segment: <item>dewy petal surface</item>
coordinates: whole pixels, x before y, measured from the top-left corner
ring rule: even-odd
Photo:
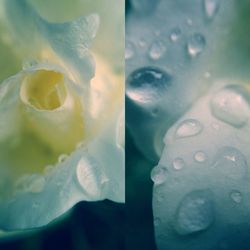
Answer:
[[[118,202],[124,202],[125,198],[124,167],[124,128],[122,120],[123,106],[123,72],[115,73],[113,66],[106,58],[96,53],[92,57],[89,50],[90,45],[96,34],[99,23],[99,17],[95,14],[62,23],[50,23],[40,16],[26,0],[19,1],[11,0],[5,2],[5,8],[12,34],[13,41],[20,40],[20,55],[27,58],[22,71],[16,75],[4,81],[1,85],[0,112],[1,120],[0,145],[9,145],[1,150],[0,159],[4,166],[1,170],[2,176],[8,176],[1,184],[0,217],[0,227],[5,230],[13,230],[33,228],[45,225],[67,211],[76,203],[82,200],[90,201],[108,199]],[[30,40],[31,33],[34,39]],[[96,64],[96,72],[94,65],[94,60]]]

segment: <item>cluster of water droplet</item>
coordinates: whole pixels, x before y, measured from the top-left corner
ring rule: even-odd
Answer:
[[[189,9],[191,5],[184,1],[177,2],[165,1],[131,0],[131,9],[127,16],[126,25],[126,39],[125,48],[126,70],[126,94],[129,103],[126,114],[127,117],[134,117],[127,119],[127,124],[130,132],[139,150],[152,162],[156,162],[162,149],[162,141],[161,137],[166,130],[182,115],[196,98],[200,96],[200,80],[196,78],[198,73],[191,74],[191,71],[195,71],[195,65],[205,62],[204,57],[209,48],[209,39],[212,35],[204,28],[210,25],[215,18],[220,8],[220,1],[214,0],[207,0],[193,6],[194,10]],[[161,75],[151,73],[151,77],[149,82],[149,75],[145,70],[150,68],[160,69]],[[207,70],[201,75],[206,79],[211,78],[211,73]],[[203,9],[202,17],[198,15],[194,15],[198,9]],[[160,78],[171,85],[167,84],[168,88],[162,89],[164,85]],[[145,82],[145,77],[142,78],[142,71],[148,80]],[[177,102],[177,98],[182,101],[179,105]],[[150,139],[144,139],[146,133]],[[143,125],[147,124],[148,129]],[[162,118],[167,116],[167,120]],[[181,3],[182,7],[178,7]],[[140,128],[144,126],[144,130]]]
[[[227,230],[233,230],[244,222],[246,213],[250,208],[249,190],[250,168],[248,164],[250,160],[248,149],[250,145],[246,137],[250,131],[250,104],[249,93],[245,85],[237,84],[229,84],[221,87],[215,86],[207,95],[200,99],[184,117],[168,131],[164,139],[165,147],[159,163],[151,172],[151,178],[154,183],[154,209],[156,236],[157,243],[160,249],[168,248],[173,249],[221,249],[221,242],[228,234],[223,232],[223,227],[228,226]],[[184,235],[190,237],[183,241],[178,241],[179,237]],[[165,198],[157,198],[163,194]],[[229,245],[226,249],[232,249]],[[214,241],[210,242],[212,236]]]

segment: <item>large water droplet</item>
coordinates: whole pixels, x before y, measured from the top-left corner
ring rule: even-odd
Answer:
[[[246,124],[247,121],[250,114],[249,106],[248,103],[245,98],[244,90],[239,86],[231,86],[223,89],[216,93],[213,97],[211,101],[211,109],[212,113],[216,118],[233,126],[237,127],[241,127]]]
[[[128,97],[134,101],[142,103],[156,103],[159,99],[164,97],[166,92],[168,88],[171,84],[171,76],[163,70],[159,68],[153,67],[143,67],[138,69],[131,73],[127,79],[126,93],[127,97]]]
[[[157,40],[153,42],[149,50],[149,57],[154,60],[158,60],[158,59],[162,58],[166,51],[166,47],[162,41]]]
[[[171,41],[175,42],[180,38],[181,34],[181,29],[177,27],[178,28],[173,28],[175,29],[171,30],[170,37]]]
[[[197,120],[193,119],[188,119],[184,121],[178,126],[178,127],[176,131],[176,137],[179,138],[189,137],[197,135],[202,132],[203,128],[202,124]]]
[[[159,185],[160,184],[164,183],[166,179],[167,175],[167,170],[164,166],[160,165],[159,165],[154,168],[153,169],[151,172],[151,178],[154,183]]]
[[[195,33],[189,38],[187,46],[188,52],[191,57],[195,57],[202,53],[206,45],[206,41],[204,36],[203,35],[199,33]]]
[[[86,157],[81,159],[78,163],[76,171],[78,181],[85,194],[91,199],[93,200],[95,199],[100,198],[101,192],[103,188],[103,185],[106,179],[101,170],[103,168],[91,157]]]
[[[235,190],[231,192],[230,195],[231,199],[236,203],[241,203],[242,201],[242,195],[239,191]]]
[[[180,204],[176,213],[175,224],[175,228],[178,233],[182,235],[185,235],[205,230],[213,223],[214,219],[214,211],[212,199],[212,193],[207,190],[200,190],[191,192],[184,197]]]
[[[176,158],[173,162],[173,168],[176,170],[180,170],[184,168],[185,167],[185,163],[183,159],[181,158]]]
[[[247,168],[247,164],[245,156],[237,149],[232,147],[222,147],[217,153],[215,157],[215,163],[211,167],[216,168],[216,172],[218,176],[226,176],[233,179],[238,179],[243,178],[246,174]]]
[[[135,53],[135,48],[133,44],[134,43],[132,43],[128,41],[126,41],[125,52],[125,59],[128,60],[133,58]]]
[[[209,19],[213,19],[214,17],[217,13],[219,9],[220,5],[220,0],[204,0],[204,8],[206,16]]]
[[[201,151],[199,151],[195,153],[194,157],[195,161],[199,162],[200,163],[205,162],[207,158],[205,153]]]

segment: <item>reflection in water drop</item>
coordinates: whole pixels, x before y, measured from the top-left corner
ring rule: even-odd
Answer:
[[[188,119],[184,121],[178,126],[178,127],[176,131],[176,137],[179,138],[189,137],[197,135],[202,132],[203,128],[202,124],[197,120],[193,119]]]
[[[181,29],[177,27],[178,28],[175,28],[171,31],[170,36],[171,41],[175,42],[180,38],[181,34]]]
[[[183,159],[181,158],[176,158],[173,162],[173,168],[176,170],[180,170],[184,168],[185,167],[185,163]]]
[[[187,46],[188,52],[191,57],[195,57],[202,53],[206,45],[206,41],[204,36],[202,34],[196,33],[189,38]]]
[[[217,13],[219,9],[220,5],[220,0],[204,0],[204,8],[206,17],[210,19],[213,19]]]
[[[184,197],[179,206],[176,212],[175,224],[175,228],[177,232],[181,235],[185,235],[205,230],[213,223],[214,219],[214,212],[213,205],[211,197],[212,193],[207,190],[200,190],[191,192]]]
[[[158,40],[157,40],[153,42],[150,48],[149,53],[149,57],[154,60],[156,60],[160,59],[164,55],[166,51],[166,46],[163,44],[164,43]]]
[[[194,157],[195,161],[199,162],[200,163],[205,162],[207,158],[205,153],[201,151],[199,151],[195,153]]]
[[[171,83],[171,76],[161,69],[154,67],[144,67],[138,69],[131,73],[127,79],[126,94],[130,99],[136,102],[143,103],[156,103],[160,98],[164,97],[167,90]]]

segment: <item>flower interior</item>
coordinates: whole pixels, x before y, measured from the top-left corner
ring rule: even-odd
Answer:
[[[13,105],[6,106],[10,109],[5,111],[12,120],[5,120],[7,136],[0,138],[0,165],[1,163],[0,173],[2,177],[2,182],[0,182],[0,197],[6,196],[6,186],[13,186],[9,190],[8,195],[12,193],[16,184],[25,176],[33,174],[43,174],[47,165],[55,165],[64,154],[69,155],[84,138],[84,128],[83,107],[81,98],[73,87],[71,82],[65,78],[63,74],[50,70],[37,70],[32,72],[26,73],[21,82],[19,96]],[[9,99],[15,98],[15,94],[11,95],[5,97]],[[5,119],[4,114],[1,119]]]
[[[64,76],[60,73],[52,71],[40,70],[33,75],[28,76],[23,84],[26,85],[26,91],[25,93],[29,103],[38,109],[43,110],[53,110],[60,107],[64,102],[66,98],[66,89],[64,83]]]

